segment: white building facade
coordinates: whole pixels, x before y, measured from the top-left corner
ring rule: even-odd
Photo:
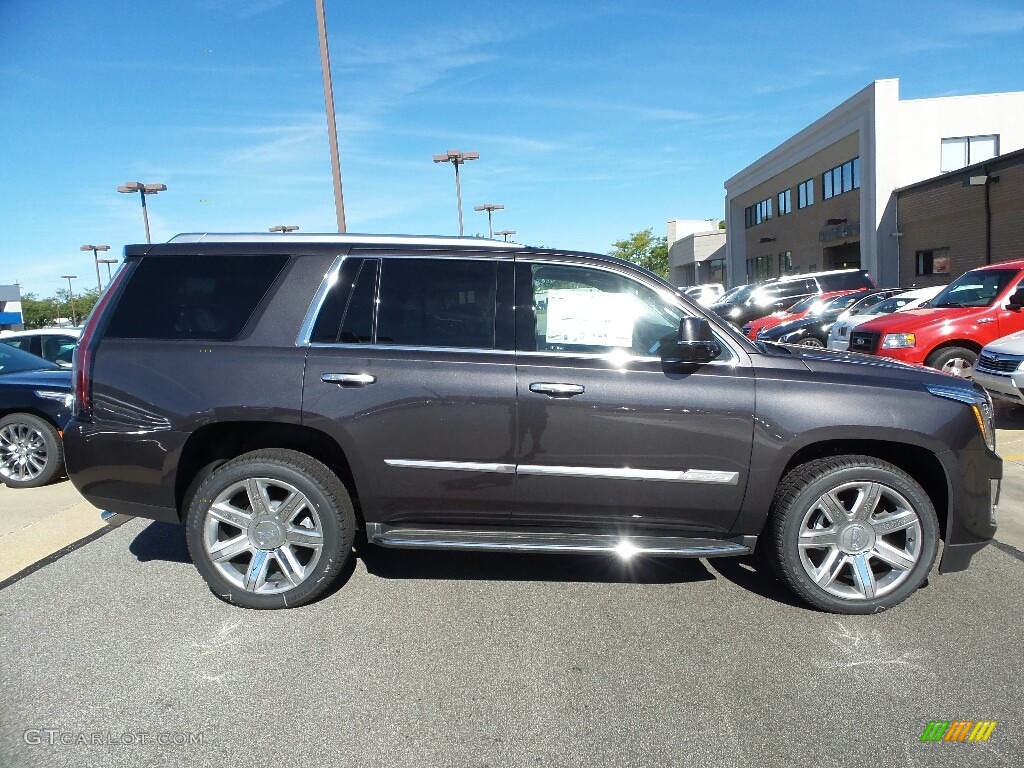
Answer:
[[[898,188],[1024,147],[1024,92],[1002,93],[907,100],[900,100],[898,79],[875,81],[725,182],[727,236],[725,259],[729,285],[788,274],[857,266],[868,270],[879,286],[899,284],[898,228],[895,193]]]

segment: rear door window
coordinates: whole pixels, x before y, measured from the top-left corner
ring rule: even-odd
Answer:
[[[238,337],[287,262],[289,257],[282,255],[239,255],[204,256],[152,256],[142,259],[132,274],[114,310],[106,335],[115,338],[233,340]]]
[[[379,259],[345,258],[337,279],[325,299],[309,340],[314,343],[373,344],[373,327]]]

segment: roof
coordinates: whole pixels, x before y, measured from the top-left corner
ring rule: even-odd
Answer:
[[[312,243],[323,244],[414,245],[435,246],[465,245],[480,248],[508,248],[517,244],[498,240],[470,237],[376,234],[343,234],[321,233],[300,234],[294,233],[182,233],[171,238],[168,243],[193,243],[206,242],[229,243],[262,243],[285,242],[296,244]]]

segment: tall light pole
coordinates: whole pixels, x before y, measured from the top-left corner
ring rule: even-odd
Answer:
[[[323,0],[315,0],[316,8],[325,99],[333,177],[338,233],[346,233],[346,226],[343,197],[334,100],[330,64],[327,32],[324,5]]]
[[[108,271],[108,285],[112,278],[111,271],[111,264],[115,264],[119,263],[119,259],[102,259],[98,261],[101,264],[106,264]]]
[[[73,279],[77,279],[77,276],[71,275],[61,275],[62,279],[67,279],[69,287],[69,295],[72,325],[77,327],[77,322],[76,313],[74,305],[74,298],[71,280]]]
[[[276,225],[269,228],[269,232],[289,233],[298,230],[300,226],[294,225]]]
[[[97,284],[98,291],[102,291],[98,255],[98,251],[110,251],[110,245],[82,245],[79,251],[93,251],[96,270]]]
[[[487,211],[488,216],[489,234],[489,238],[493,240],[494,236],[492,222],[492,215],[494,210],[504,210],[504,204],[485,204],[483,205],[474,206],[474,211]]]
[[[133,181],[117,187],[119,193],[130,193],[139,192],[141,197],[146,236],[146,242],[151,243],[150,231],[146,201],[146,195],[156,194],[161,191],[166,191],[167,187],[165,184],[145,184]]]
[[[493,234],[503,236],[505,242],[509,242],[510,236],[517,234],[515,230],[502,230]]]
[[[449,162],[453,164],[455,168],[455,176],[459,223],[459,235],[461,238],[464,234],[460,180],[459,166],[467,161],[479,159],[479,153],[474,151],[470,152],[461,152],[456,149],[449,149],[446,154],[433,155],[433,161],[436,163]]]

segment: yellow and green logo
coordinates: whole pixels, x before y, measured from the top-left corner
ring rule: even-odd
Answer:
[[[919,739],[923,742],[936,742],[940,741],[955,742],[961,742],[965,741],[978,742],[987,741],[996,727],[998,721],[930,721]]]

